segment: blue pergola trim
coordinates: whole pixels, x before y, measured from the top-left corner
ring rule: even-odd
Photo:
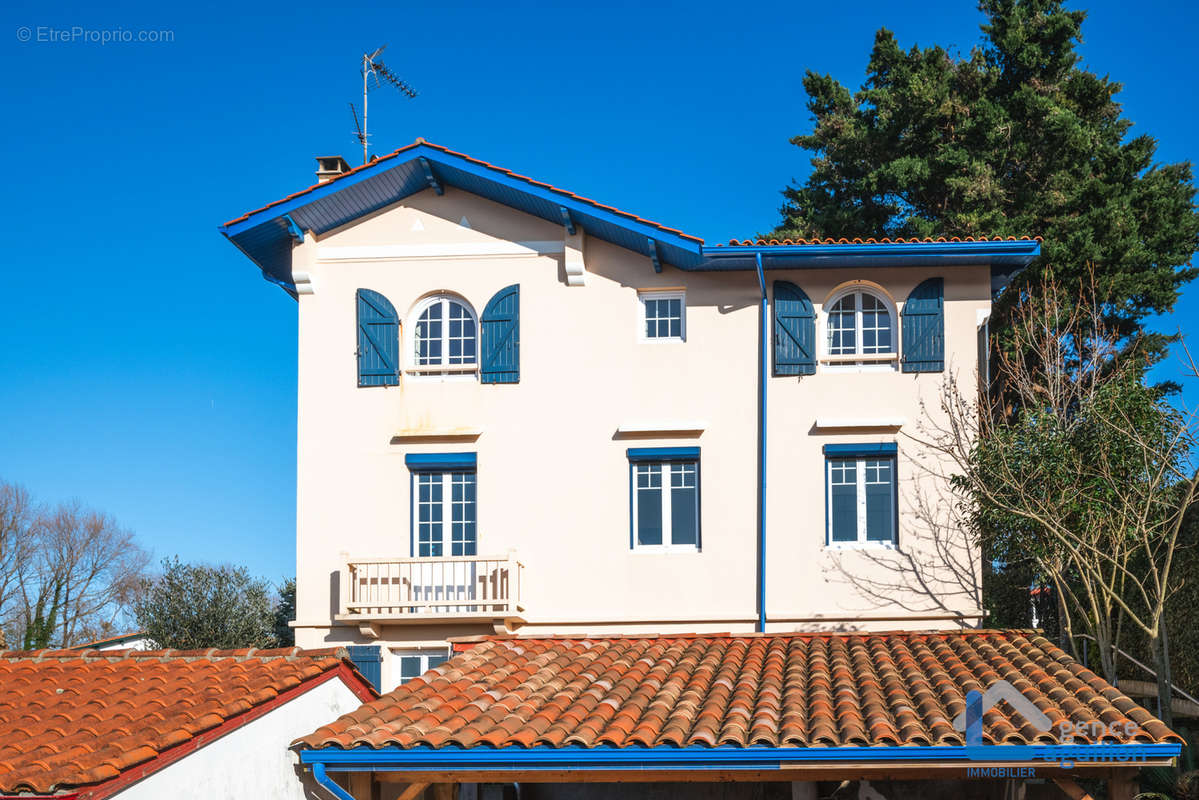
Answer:
[[[630,448],[626,450],[628,460],[632,462],[694,460],[698,459],[700,455],[700,447],[661,447],[659,448]]]
[[[477,464],[477,453],[473,452],[463,453],[410,453],[405,455],[405,464],[412,471],[475,468]]]
[[[775,747],[692,746],[684,747],[581,747],[434,748],[426,746],[407,748],[320,748],[300,751],[301,764],[322,764],[336,771],[405,770],[416,771],[465,770],[492,771],[581,770],[699,770],[710,769],[779,770],[793,765],[848,762],[926,764],[933,762],[962,764],[1003,761],[1056,763],[1067,768],[1077,765],[1132,765],[1142,760],[1175,758],[1181,753],[1181,744],[1126,744],[923,746]]]
[[[893,442],[886,443],[863,443],[841,444],[824,444],[823,453],[829,456],[847,456],[895,455],[897,451],[897,443]]]

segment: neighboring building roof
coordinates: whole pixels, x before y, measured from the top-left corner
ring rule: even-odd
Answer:
[[[93,649],[111,649],[115,646],[132,642],[148,641],[147,634],[143,631],[138,631],[109,637],[73,646],[67,649],[74,651]]]
[[[377,696],[353,667],[343,649],[307,650],[287,648],[274,650],[126,651],[92,651],[56,650],[0,652],[0,794],[41,793],[98,788],[136,767],[139,778],[325,681],[339,677],[365,701]]]
[[[520,758],[522,749],[657,748],[928,748],[965,743],[953,720],[965,710],[965,694],[1005,679],[1046,714],[1055,727],[1041,732],[1005,705],[985,712],[983,738],[985,745],[1061,745],[1060,721],[1133,724],[1133,736],[1121,729],[1112,743],[1150,745],[1182,742],[1162,722],[1034,631],[973,630],[958,632],[923,632],[519,638],[489,637],[422,676],[297,741],[305,748],[362,749],[364,759],[377,749],[414,751],[505,748],[510,758]],[[1092,743],[1089,734],[1079,734],[1075,742]]]
[[[685,270],[755,269],[755,255],[749,242],[727,246],[705,247],[703,239],[418,138],[413,143],[322,183],[318,183],[227,222],[217,229],[264,271],[264,276],[295,294],[290,261],[292,243],[307,231],[322,234],[428,188],[440,193],[449,185],[563,226],[584,229],[588,235],[645,255],[659,271],[663,262]],[[1009,275],[1040,253],[1038,240],[989,240],[985,238],[943,241],[856,243],[826,240],[772,247],[766,268],[828,267],[851,263],[868,266],[896,266],[914,263],[990,264],[997,275]]]

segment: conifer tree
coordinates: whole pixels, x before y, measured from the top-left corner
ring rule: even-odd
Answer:
[[[1121,84],[1083,68],[1077,51],[1086,12],[1066,9],[1059,0],[981,0],[983,41],[966,58],[956,58],[940,46],[904,50],[888,29],[877,32],[863,85],[855,95],[831,76],[808,72],[803,82],[815,123],[812,133],[793,137],[792,143],[812,153],[813,170],[805,183],[786,188],[782,220],[771,237],[1043,236],[1042,255],[996,301],[991,327],[1003,341],[1006,319],[1022,289],[1035,288],[1049,267],[1063,286],[1077,286],[1094,273],[1098,294],[1110,299],[1105,324],[1126,339],[1141,335],[1146,317],[1171,309],[1182,286],[1197,274],[1189,262],[1199,243],[1199,225],[1190,163],[1156,164],[1156,140],[1146,134],[1134,136],[1116,98]],[[1151,354],[1161,354],[1167,338],[1149,335],[1140,344]]]

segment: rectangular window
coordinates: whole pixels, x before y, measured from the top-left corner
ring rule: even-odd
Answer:
[[[698,448],[646,448],[629,450],[631,473],[631,520],[633,549],[652,551],[697,551],[700,543],[699,482]]]
[[[641,309],[641,336],[643,340],[685,341],[685,297],[683,292],[639,292],[639,298]]]
[[[405,683],[421,675],[448,660],[449,655],[445,650],[437,649],[428,650],[392,650],[393,660],[393,680],[397,685]]]
[[[412,472],[412,552],[415,557],[477,556],[478,534],[477,530],[476,457],[474,453],[448,453],[444,454],[408,454],[406,464]]]
[[[826,461],[827,479],[827,509],[828,541],[832,544],[876,543],[893,544],[897,541],[896,518],[896,455],[884,453],[829,454]]]
[[[472,471],[423,472],[416,473],[417,495],[417,521],[416,540],[418,557],[459,556],[476,555],[477,538],[476,497],[476,474]]]

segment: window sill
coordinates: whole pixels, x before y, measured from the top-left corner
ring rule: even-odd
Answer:
[[[645,344],[684,344],[687,340],[683,337],[641,337],[638,343]]]
[[[827,542],[823,545],[825,550],[843,551],[862,550],[897,550],[898,546],[896,542],[874,541],[860,541],[856,542]]]
[[[648,556],[679,555],[698,554],[702,551],[696,546],[634,546],[629,552],[634,555]]]
[[[851,364],[856,365],[864,363],[877,363],[898,362],[898,353],[891,352],[889,353],[859,354],[836,354],[838,355],[827,354],[820,357],[820,362],[829,364]]]
[[[478,372],[480,366],[476,363],[471,364],[429,365],[411,365],[404,368],[405,374],[421,376],[438,376],[454,374],[472,374]]]

